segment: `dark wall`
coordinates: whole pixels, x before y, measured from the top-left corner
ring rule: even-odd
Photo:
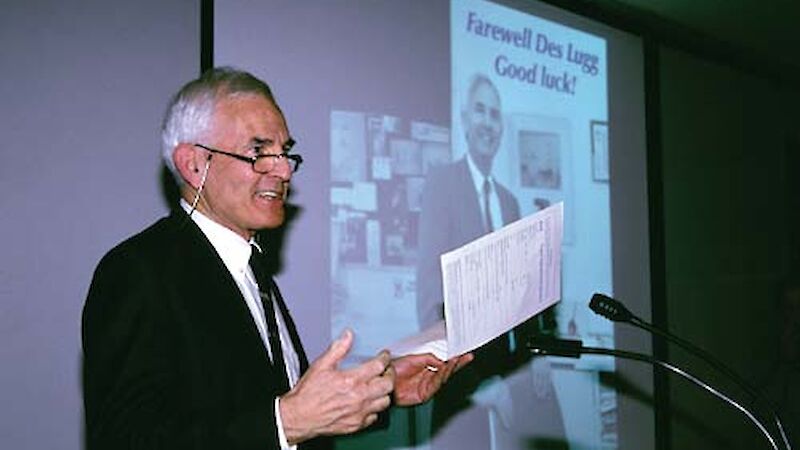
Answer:
[[[799,114],[795,106],[800,97],[797,87],[779,83],[742,68],[736,69],[664,47],[660,53],[662,151],[667,317],[669,330],[703,347],[752,382],[764,388],[777,361],[779,333],[778,288],[797,254],[797,201],[797,167],[786,166],[792,154],[796,163]],[[671,436],[673,449],[748,449],[769,448],[763,437],[743,415],[692,385],[671,377]],[[679,350],[670,351],[671,359],[712,380],[718,380]]]

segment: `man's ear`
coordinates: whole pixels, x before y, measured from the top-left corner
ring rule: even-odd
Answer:
[[[200,181],[202,176],[201,169],[199,162],[198,154],[195,147],[189,144],[182,143],[175,147],[173,154],[173,162],[178,172],[186,184],[196,189],[199,187]]]

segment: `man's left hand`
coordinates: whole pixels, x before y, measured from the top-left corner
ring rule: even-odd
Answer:
[[[403,356],[390,361],[395,371],[394,400],[395,404],[401,406],[410,406],[419,404],[427,401],[437,392],[450,376],[473,359],[473,355],[469,353],[452,358],[446,362],[440,360],[430,353]]]

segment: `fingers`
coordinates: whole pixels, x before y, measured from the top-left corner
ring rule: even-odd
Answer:
[[[458,357],[455,361],[455,366],[454,371],[458,371],[459,370],[474,360],[474,354],[472,353],[467,353]]]
[[[421,370],[426,370],[434,373],[445,368],[445,362],[440,360],[430,353],[420,354],[407,355],[397,358],[392,361],[392,366],[396,368],[399,377],[415,373]]]
[[[353,338],[352,332],[346,331],[309,369],[291,391],[282,397],[280,404],[282,417],[284,421],[284,430],[291,442],[298,442],[322,434],[334,435],[354,432],[377,421],[377,413],[387,408],[390,404],[390,395],[394,388],[396,372],[390,365],[390,355],[385,350],[363,364],[350,369],[340,370],[336,368],[339,362],[347,353],[352,345]]]
[[[313,367],[320,369],[336,369],[340,361],[345,357],[352,347],[354,338],[353,333],[350,329],[345,329],[337,339],[333,341],[327,350],[314,362]]]
[[[396,404],[400,406],[406,406],[418,404],[427,401],[440,387],[447,372],[447,364],[429,353],[425,354],[405,355],[392,361],[392,365],[396,371],[394,396]]]
[[[470,353],[472,352],[461,355],[459,358],[459,368],[473,361],[475,357],[473,353]]]
[[[378,415],[379,414],[373,413],[366,416],[363,422],[363,427],[361,428],[365,428],[368,427],[377,421]]]
[[[372,413],[377,413],[389,407],[391,403],[391,399],[390,395],[386,394],[375,398],[371,401],[368,404],[365,408],[365,411]]]
[[[393,383],[397,375],[396,374],[396,370],[392,364],[390,362],[386,369],[380,377],[384,378]]]
[[[444,369],[446,365],[446,362],[442,361],[429,352],[425,354],[415,355],[411,355],[411,362],[424,366],[428,370],[432,372],[437,372]]]
[[[366,380],[383,375],[387,370],[390,367],[391,359],[389,352],[384,350],[374,357],[355,367],[342,371],[344,373],[357,379]]]
[[[440,370],[442,376],[440,380],[442,383],[446,382],[449,378],[451,376],[466,365],[470,363],[474,358],[473,353],[468,353],[455,358],[452,358],[445,363],[444,364],[444,368]]]
[[[396,373],[391,364],[391,359],[388,351],[381,351],[377,356],[361,365],[350,370],[350,375],[365,380],[367,391],[365,395],[369,398],[365,411],[377,413],[389,407],[391,403],[391,399],[390,395],[394,389]],[[365,424],[367,426],[376,420],[377,416],[371,419],[369,415]]]
[[[376,358],[379,360],[384,369],[385,370],[390,364],[391,360],[391,356],[388,350],[383,350],[378,354]]]
[[[380,374],[368,378],[367,384],[369,391],[369,395],[379,401],[379,407],[382,409],[389,406],[390,400],[389,395],[394,389],[396,374],[395,370],[391,365],[387,365],[385,369]],[[384,362],[381,358],[381,364]]]

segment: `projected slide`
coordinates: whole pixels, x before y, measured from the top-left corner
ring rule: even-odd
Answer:
[[[558,317],[558,331],[561,336],[579,336],[586,342],[606,346],[612,344],[613,328],[608,321],[577,315],[576,301],[582,306],[595,290],[612,292],[611,279],[608,148],[608,103],[606,69],[606,44],[603,39],[487,2],[455,2],[451,3],[452,94],[453,160],[462,160],[469,151],[469,134],[497,134],[499,142],[491,163],[491,175],[497,183],[512,193],[524,216],[558,201],[565,203],[565,236],[563,274],[563,298]],[[473,109],[491,107],[497,110],[497,124],[483,126],[482,118]],[[497,104],[476,104],[482,91],[487,91],[486,97]],[[607,369],[610,362],[597,360],[591,363]],[[479,130],[470,132],[470,123]]]
[[[531,357],[522,350],[530,337],[549,335],[582,340],[586,346],[649,350],[649,338],[636,335],[614,336],[612,323],[595,315],[586,305],[594,292],[616,295],[638,311],[649,314],[649,271],[642,47],[640,38],[536,1],[434,0],[422,3],[409,0],[288,2],[214,1],[214,64],[242,67],[271,84],[305,163],[292,180],[294,214],[280,233],[281,271],[276,275],[312,360],[347,326],[355,331],[354,347],[343,365],[356,364],[397,340],[414,333],[443,316],[439,254],[556,202],[565,203],[561,272],[562,302],[477,351],[477,361],[453,378],[432,401],[419,408],[392,408],[389,427],[336,438],[336,449],[586,449],[653,448],[652,406],[640,398],[608,388],[621,378],[647,396],[652,387],[649,370],[597,356],[577,359]],[[497,4],[514,3],[519,10]]]
[[[450,130],[444,126],[373,113],[333,110],[330,115],[331,145],[331,223],[332,334],[336,335],[346,327],[354,328],[358,337],[350,357],[355,360],[371,356],[378,350],[419,330],[416,314],[416,289],[415,270],[418,259],[418,227],[424,179],[430,168],[450,161]]]
[[[486,2],[452,1],[451,18],[453,156],[456,161],[491,159],[490,171],[479,171],[507,189],[519,205],[521,215],[526,215],[561,200],[565,206],[565,227],[562,274],[563,297],[557,312],[556,330],[542,329],[543,333],[553,332],[562,337],[578,338],[596,345],[607,346],[613,344],[613,329],[609,322],[577,315],[585,301],[596,289],[611,291],[611,271],[598,268],[611,268],[607,145],[605,129],[608,111],[606,68],[606,42],[600,38]],[[573,361],[550,359],[551,375],[556,398],[562,410],[571,412],[563,416],[564,429],[570,442],[590,448],[614,448],[616,443],[615,394],[598,383],[597,369],[611,370],[610,360],[596,360],[576,367]],[[505,426],[492,410],[494,448],[519,448],[531,426],[518,430]],[[499,141],[494,152],[484,148],[495,139]],[[535,379],[528,385],[535,390]]]
[[[582,306],[594,291],[612,292],[610,245],[606,44],[603,39],[490,3],[453,1],[451,7],[452,127],[418,121],[413,117],[393,117],[381,111],[332,110],[330,114],[330,166],[332,318],[332,337],[351,326],[359,337],[351,357],[355,362],[441,318],[442,305],[439,255],[496,228],[562,200],[566,206],[562,277],[563,295],[561,305],[511,334],[484,357],[505,359],[529,335],[546,334],[582,339],[589,345],[609,346],[614,342],[611,324],[590,317]],[[616,396],[599,383],[600,371],[614,370],[608,359],[561,360],[554,358],[526,363],[500,373],[478,373],[482,385],[455,391],[451,395],[471,398],[473,407],[451,412],[449,394],[434,402],[430,445],[435,448],[464,448],[465,436],[478,436],[477,448],[526,448],[542,439],[571,442],[571,448],[616,448]]]

